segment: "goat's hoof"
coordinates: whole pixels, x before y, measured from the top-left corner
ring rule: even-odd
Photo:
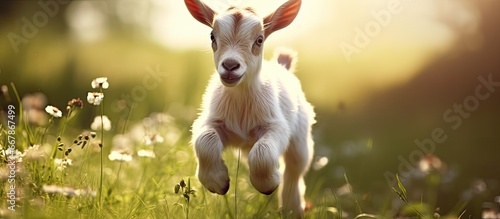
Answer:
[[[210,183],[204,184],[205,188],[211,192],[214,193],[221,195],[225,195],[228,192],[230,184],[229,183],[229,178],[225,179],[222,179],[218,182],[212,181],[214,182]]]
[[[220,195],[224,195],[228,192],[229,188],[229,180],[224,184],[227,184],[223,186],[225,187],[223,187],[218,190],[212,190],[209,188],[207,188],[210,192],[215,193]]]
[[[251,182],[255,189],[259,191],[261,193],[266,195],[270,195],[271,194],[276,190],[280,183],[280,175],[278,170],[275,170],[268,174],[264,174],[250,173],[250,178]]]
[[[200,181],[204,186],[206,189],[213,193],[216,193],[222,195],[226,194],[229,189],[230,181],[229,179],[227,167],[222,163],[221,164],[214,168],[209,168],[205,169],[200,167],[198,173],[198,177]]]
[[[263,194],[267,195],[271,195],[271,194],[275,192],[273,191],[275,191],[277,187],[273,188],[272,190],[266,191],[258,191],[261,192]]]

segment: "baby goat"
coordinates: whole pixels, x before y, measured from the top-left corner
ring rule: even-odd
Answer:
[[[289,25],[297,15],[301,4],[301,0],[290,0],[282,5],[273,13],[263,18],[259,17],[252,8],[240,8],[232,7],[219,14],[199,0],[185,0],[186,5],[193,18],[213,29],[210,35],[217,73],[213,74],[203,97],[202,111],[192,126],[192,140],[198,160],[197,174],[200,181],[209,191],[222,195],[227,193],[229,186],[228,170],[221,155],[224,148],[228,146],[237,146],[247,153],[251,184],[260,192],[268,195],[274,192],[280,183],[281,178],[279,168],[280,155],[284,155],[285,168],[283,175],[284,183],[280,190],[281,194],[280,203],[286,215],[291,212],[298,217],[303,216],[305,186],[302,178],[309,166],[313,153],[313,142],[311,134],[311,126],[315,123],[313,107],[307,102],[299,81],[293,73],[295,62],[295,53],[290,51],[278,51],[272,61],[263,61],[263,43],[270,34]]]

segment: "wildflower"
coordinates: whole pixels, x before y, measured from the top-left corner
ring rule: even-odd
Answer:
[[[424,156],[419,162],[418,165],[421,172],[428,174],[435,171],[439,172],[443,170],[444,167],[442,162],[438,157],[431,154]]]
[[[482,213],[482,217],[480,218],[487,219],[495,219],[500,217],[500,212],[499,212],[496,210],[491,208],[488,208],[484,209]]]
[[[147,145],[152,145],[158,143],[162,143],[164,140],[164,138],[158,134],[151,134],[149,135],[145,135],[144,138],[144,143]]]
[[[111,122],[108,117],[104,115],[104,116],[96,116],[90,127],[93,130],[99,130],[103,129],[106,131],[112,130],[111,129]]]
[[[2,85],[0,89],[0,90],[2,94],[2,95],[7,96],[8,96],[8,86],[4,85]]]
[[[24,96],[23,95],[22,102],[23,108],[26,110],[36,109],[39,110],[43,109],[43,108],[47,103],[47,98],[43,93],[37,92],[38,93],[28,94]]]
[[[148,150],[139,150],[138,152],[137,150],[137,155],[140,157],[142,157],[155,158],[155,154],[154,151]]]
[[[56,107],[49,105],[45,108],[45,111],[50,115],[54,117],[60,118],[61,116],[62,118],[62,111],[61,111]]]
[[[87,144],[87,143],[91,142],[90,139],[89,134],[96,133],[94,132],[85,132],[81,134],[78,137],[73,140],[72,144],[75,145],[80,146],[82,150]],[[68,153],[70,153],[69,151]]]
[[[163,124],[168,124],[173,123],[175,119],[170,115],[166,113],[152,113],[150,114],[152,115],[148,116],[158,123]]]
[[[41,126],[45,126],[47,123],[47,116],[46,112],[42,111],[47,104],[47,97],[42,93],[34,93],[32,94],[28,94],[24,96],[23,97],[21,102],[28,122],[33,125]]]
[[[482,205],[483,209],[482,214],[482,219],[495,219],[500,218],[500,207],[497,203],[489,202],[484,202]]]
[[[43,187],[42,187],[44,192],[51,194],[55,194],[62,193],[62,187],[61,187],[54,185],[43,185]]]
[[[96,105],[100,105],[100,104],[104,97],[104,94],[99,92],[88,92],[87,99],[87,101],[91,104]]]
[[[4,156],[7,157],[9,161],[15,161],[17,163],[21,163],[23,160],[23,153],[16,149],[5,149],[4,151],[3,149],[2,155],[6,155]]]
[[[177,195],[179,192],[181,187],[180,184],[176,184],[174,188],[174,191]]]
[[[112,161],[121,161],[128,162],[132,160],[132,156],[127,152],[123,150],[119,151],[112,151],[108,156],[108,158]]]
[[[75,99],[73,99],[69,101],[68,102],[68,107],[73,108],[83,108],[83,101],[79,98]]]
[[[107,89],[109,87],[109,83],[107,81],[107,77],[101,77],[94,79],[91,83],[92,88],[100,88]]]
[[[40,148],[40,145],[36,144],[38,145],[34,145],[27,148],[21,156],[21,157],[26,159],[29,160],[37,160],[41,159],[45,156],[43,152]]]
[[[65,169],[68,166],[72,165],[72,160],[68,158],[64,158],[62,159],[56,158],[55,160],[54,158],[54,163],[56,166],[57,170],[61,171]]]
[[[188,179],[188,183],[186,184],[184,180],[182,178],[181,181],[174,186],[174,192],[177,194],[182,194],[182,195],[185,199],[185,200],[189,202],[191,195],[194,197],[196,197],[196,191],[190,187],[190,179]]]
[[[329,162],[329,159],[326,157],[320,157],[316,158],[313,164],[313,169],[315,170],[319,170],[326,166]]]

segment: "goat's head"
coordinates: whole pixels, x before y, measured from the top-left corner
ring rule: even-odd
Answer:
[[[246,78],[255,77],[260,70],[262,59],[263,44],[266,38],[273,32],[289,25],[295,18],[300,8],[301,0],[290,0],[283,4],[274,12],[263,18],[259,17],[252,8],[242,8],[230,7],[225,12],[218,14],[208,6],[199,0],[185,0],[186,6],[193,17],[200,22],[212,28],[210,36],[212,43],[212,47],[214,54],[214,61],[222,82],[225,86],[232,87],[238,85]]]

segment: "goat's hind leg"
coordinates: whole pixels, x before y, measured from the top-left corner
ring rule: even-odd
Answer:
[[[280,206],[282,206],[285,217],[290,214],[290,213],[296,217],[303,217],[303,210],[305,206],[304,196],[305,190],[305,186],[303,177],[309,167],[313,153],[313,142],[309,126],[309,128],[302,130],[301,133],[292,137],[289,148],[284,155],[285,168],[283,176],[284,180],[283,185],[280,189],[281,194],[280,201]]]
[[[197,136],[194,131],[193,140],[195,140],[194,146],[196,154],[198,158],[198,165],[197,174],[200,181],[209,191],[222,195],[226,194],[229,188],[229,179],[227,167],[222,159],[222,152],[224,147],[220,137],[216,130],[213,128],[202,128]]]

